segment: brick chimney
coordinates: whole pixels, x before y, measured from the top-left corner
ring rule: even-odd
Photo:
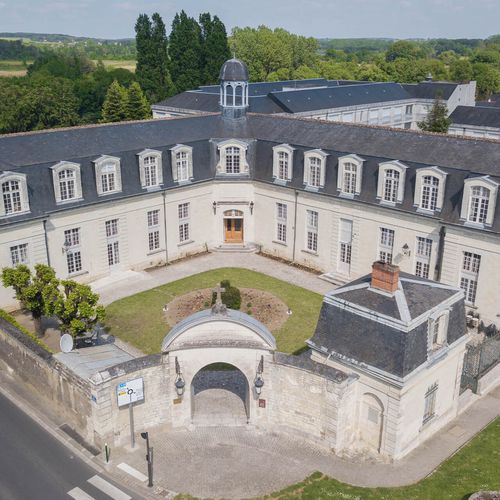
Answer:
[[[376,288],[393,294],[398,288],[399,276],[399,267],[382,261],[377,261],[372,264],[371,287]]]

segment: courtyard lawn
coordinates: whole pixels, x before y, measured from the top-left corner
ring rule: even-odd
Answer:
[[[292,314],[281,328],[273,333],[276,339],[278,351],[290,353],[296,352],[305,347],[304,341],[313,335],[322,301],[321,295],[254,271],[238,268],[223,268],[194,275],[114,302],[106,308],[106,326],[110,329],[110,333],[136,347],[147,354],[160,352],[162,340],[170,329],[163,317],[163,306],[177,296],[199,289],[214,287],[222,280],[229,279],[232,286],[265,290],[277,296],[292,310]]]
[[[411,486],[395,488],[363,488],[351,486],[326,477],[319,473],[314,474],[302,482],[265,497],[269,499],[289,500],[301,498],[314,500],[329,499],[350,499],[439,500],[444,499],[465,500],[473,493],[480,490],[493,491],[500,491],[500,416],[469,443],[452,457],[446,461],[430,476]]]

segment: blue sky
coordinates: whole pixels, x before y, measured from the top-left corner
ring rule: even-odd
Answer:
[[[235,26],[256,26],[263,24],[273,27],[282,27],[299,34],[318,37],[380,37],[409,38],[414,37],[483,38],[500,32],[500,0],[278,0],[176,0],[0,0],[0,31],[13,31],[59,33],[106,38],[132,37],[134,23],[139,13],[160,13],[168,27],[175,12],[183,8],[191,15],[197,17],[200,12],[208,11],[219,16],[225,23],[228,30]]]

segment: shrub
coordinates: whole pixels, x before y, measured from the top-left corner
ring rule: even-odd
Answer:
[[[223,303],[226,307],[230,309],[239,310],[241,306],[241,294],[239,289],[235,287],[231,286],[229,280],[222,280],[220,286],[226,290],[221,294],[221,298]],[[214,291],[212,294],[212,306],[216,301],[217,295]]]

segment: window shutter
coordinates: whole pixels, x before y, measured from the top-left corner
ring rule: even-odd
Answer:
[[[177,151],[172,151],[171,154],[171,163],[172,177],[174,182],[177,182],[178,180],[177,161],[176,159]]]

